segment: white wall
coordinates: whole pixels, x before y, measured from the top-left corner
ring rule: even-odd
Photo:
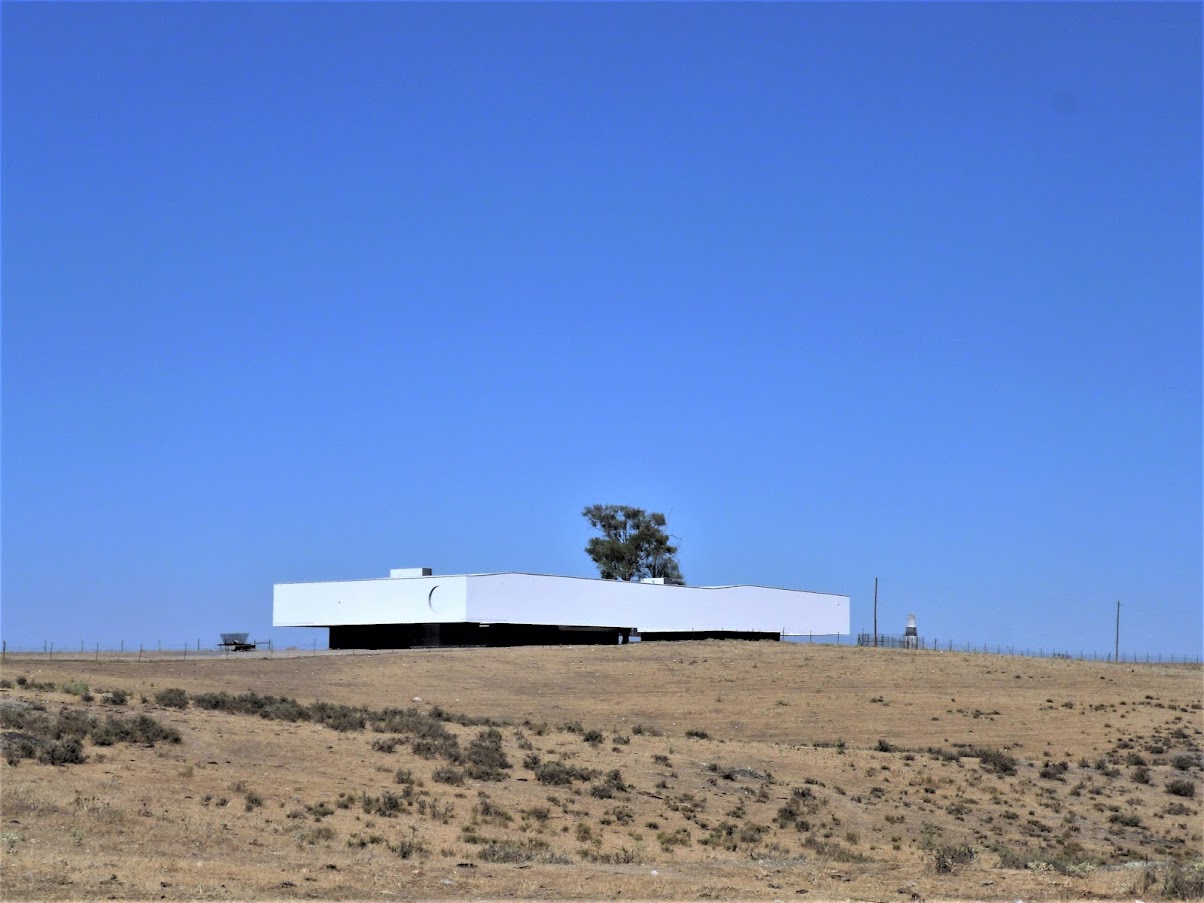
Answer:
[[[713,588],[669,586],[594,579],[506,573],[468,576],[467,620],[485,623],[523,623],[633,627],[641,631],[726,630],[781,632],[788,634],[847,634],[850,628],[849,599],[845,596],[750,586]]]
[[[705,630],[751,631],[825,635],[850,633],[850,600],[847,596],[751,586],[717,587],[684,587],[531,574],[493,574],[397,578],[275,585],[274,589],[273,626],[318,626],[392,623],[469,622],[631,627],[643,632]]]
[[[467,577],[463,576],[438,576],[414,578],[386,578],[350,581],[280,584],[274,585],[273,604],[273,626],[324,626],[344,624],[425,623],[465,621]]]

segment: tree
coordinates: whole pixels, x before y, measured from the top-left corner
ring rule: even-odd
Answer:
[[[639,508],[613,505],[593,505],[583,509],[583,516],[603,535],[590,538],[585,550],[597,566],[602,579],[631,581],[643,578],[663,578],[666,583],[681,585],[685,582],[676,558],[678,548],[670,542],[671,537],[665,532],[666,520],[664,515],[656,512],[648,513]]]

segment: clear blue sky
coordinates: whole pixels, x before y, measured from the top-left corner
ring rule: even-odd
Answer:
[[[1123,648],[1198,653],[1202,634],[1201,9],[1199,4],[470,5],[28,4],[3,3],[3,635],[11,644],[215,641],[219,629],[308,644],[310,633],[270,628],[272,583],[385,575],[390,567],[590,574],[582,506],[613,501],[666,512],[690,583],[754,582],[851,594],[855,629],[869,629],[873,580],[881,577],[882,628],[898,633],[913,610],[925,636],[1074,649],[1110,649],[1114,600],[1124,600]]]

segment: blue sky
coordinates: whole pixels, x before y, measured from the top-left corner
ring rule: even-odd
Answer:
[[[385,575],[389,567],[430,566],[443,573],[510,570],[590,575],[582,506],[607,501],[665,511],[690,583],[754,582],[851,594],[855,629],[869,629],[874,576],[880,577],[881,625],[896,632],[914,610],[923,635],[1038,647],[1110,649],[1114,600],[1124,600],[1123,648],[1183,653],[1201,650],[1201,9],[1198,4],[340,5],[332,4],[3,4],[3,635],[11,644],[215,641],[219,629],[308,644],[309,632],[270,628],[272,583]]]

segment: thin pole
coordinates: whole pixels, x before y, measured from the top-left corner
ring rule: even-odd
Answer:
[[[1120,600],[1117,600],[1116,605],[1116,620],[1115,643],[1115,661],[1119,663],[1119,642],[1120,620]]]
[[[878,620],[877,616],[878,598],[878,578],[875,576],[874,589],[873,630],[874,630],[874,646],[878,647]]]

